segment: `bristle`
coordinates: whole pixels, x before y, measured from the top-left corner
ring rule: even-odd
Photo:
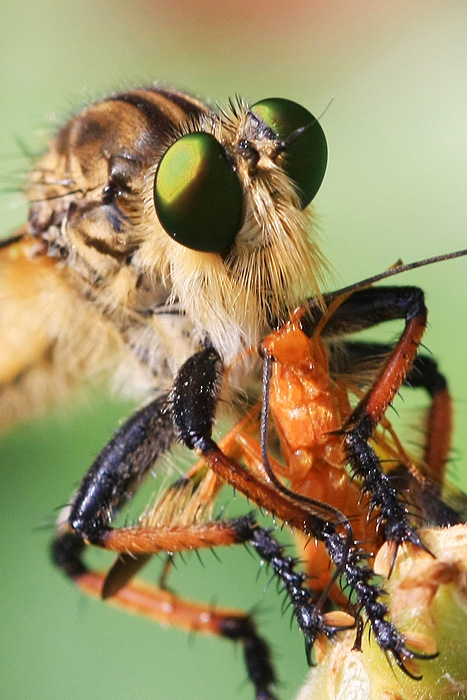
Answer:
[[[385,542],[381,547],[378,552],[375,558],[374,563],[373,569],[375,574],[384,577],[388,577],[393,557],[394,543]]]
[[[197,486],[190,480],[181,480],[165,491],[161,495],[153,504],[148,506],[138,520],[138,527],[154,529],[165,527],[185,527],[197,524],[204,524],[213,520],[213,505],[211,501],[202,497],[204,483],[210,482],[213,477],[209,472]]]

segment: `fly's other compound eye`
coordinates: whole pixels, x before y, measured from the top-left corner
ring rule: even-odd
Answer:
[[[284,171],[296,186],[301,205],[303,209],[310,203],[319,189],[325,174],[327,162],[327,146],[325,134],[319,123],[311,113],[299,104],[283,98],[269,98],[258,102],[251,107],[251,111],[276,133],[284,143]]]
[[[175,240],[185,247],[204,252],[221,252],[230,246],[241,226],[243,193],[240,182],[222,146],[213,135],[203,132],[194,132],[181,137],[166,151],[159,164],[156,174],[154,188],[154,199],[157,215],[165,231]]]

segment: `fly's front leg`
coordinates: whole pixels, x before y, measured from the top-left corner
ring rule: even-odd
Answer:
[[[210,347],[193,356],[184,364],[178,374],[171,397],[175,425],[183,442],[200,454],[215,474],[241,492],[258,505],[299,530],[324,542],[333,561],[337,567],[344,570],[350,544],[345,536],[337,532],[336,524],[329,522],[319,510],[319,504],[304,504],[279,490],[268,479],[267,475],[259,476],[260,472],[250,471],[224,453],[211,437],[215,411],[222,375],[222,363],[216,351]],[[304,586],[305,575],[293,572],[295,561],[284,556],[280,546],[262,531],[256,531],[250,541],[263,560],[267,561],[283,584],[291,600],[298,623],[305,637],[307,654],[309,659],[311,647],[318,635],[332,636],[336,631],[354,625],[354,619],[343,613],[335,619],[322,615],[314,593]],[[358,557],[352,559],[356,567]]]
[[[242,643],[249,677],[256,687],[256,700],[276,700],[272,688],[275,678],[268,645],[258,634],[253,618],[246,613],[183,599],[168,590],[131,581],[134,575],[154,553],[165,551],[173,552],[250,542],[257,548],[263,549],[273,541],[268,533],[258,528],[250,516],[224,521],[196,522],[198,510],[209,505],[217,492],[217,477],[210,472],[195,486],[196,474],[190,479],[182,478],[163,495],[169,504],[166,510],[159,502],[158,512],[143,516],[135,526],[113,529],[110,524],[115,511],[129,498],[151,468],[158,456],[169,449],[175,438],[170,400],[164,395],[139,411],[123,425],[99,455],[87,473],[67,510],[66,520],[59,523],[57,536],[52,546],[52,553],[55,564],[74,580],[81,591],[87,594],[108,599],[111,604],[129,612],[140,614],[159,622],[196,632],[216,635]],[[82,558],[87,544],[118,552],[120,556],[108,573],[89,571]],[[194,497],[189,498],[185,508],[176,507],[183,502],[183,495],[193,487]],[[180,519],[194,522],[182,525],[173,523],[173,513],[180,514]],[[153,521],[160,519],[162,511],[168,519],[166,526],[157,526]]]
[[[317,507],[311,506],[311,498],[308,505],[297,503],[292,494],[287,495],[278,490],[268,479],[266,474],[262,477],[227,456],[211,437],[215,413],[222,377],[223,369],[221,361],[216,351],[212,347],[197,353],[187,360],[178,373],[170,398],[172,406],[174,423],[181,440],[191,449],[195,450],[221,480],[228,483],[258,505],[302,532],[320,540],[333,536],[340,537],[336,532],[336,526],[340,521],[328,522],[319,511],[319,503],[315,502]],[[330,509],[326,509],[327,517]]]
[[[57,537],[52,546],[52,551],[54,562],[72,578],[87,570],[81,560],[82,549],[86,542],[98,545],[102,544],[108,536],[112,516],[119,507],[128,500],[150,470],[158,456],[167,451],[175,438],[171,414],[167,402],[167,396],[163,395],[137,412],[119,429],[111,440],[98,456],[84,478],[66,511],[66,520],[59,523]]]
[[[141,615],[158,623],[197,633],[216,636],[241,643],[249,678],[254,685],[256,700],[277,700],[272,688],[276,679],[269,648],[266,642],[258,633],[253,616],[238,610],[211,605],[183,598],[171,591],[137,581],[131,581],[127,570],[123,587],[120,566],[125,570],[133,555],[139,562],[141,548],[152,553],[160,551],[159,545],[150,544],[144,536],[140,542],[136,527],[123,552],[123,558],[116,561],[117,569],[112,568],[108,574],[87,570],[80,559],[85,543],[71,533],[66,534],[58,541],[59,547],[55,552],[57,563],[69,573],[67,562],[73,562],[73,576],[80,590],[90,596],[107,598],[110,604],[126,612]],[[189,551],[196,547],[250,542],[262,550],[267,547],[280,548],[267,531],[258,527],[250,515],[223,522],[213,522],[207,530],[200,527],[172,528],[172,546],[175,551]],[[289,566],[289,570],[299,584],[301,574],[293,573],[293,566]]]

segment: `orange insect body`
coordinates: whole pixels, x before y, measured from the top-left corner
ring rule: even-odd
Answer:
[[[263,347],[274,359],[270,383],[269,405],[280,442],[285,465],[274,464],[275,468],[288,481],[290,489],[295,493],[330,504],[352,519],[352,526],[356,539],[373,541],[375,537],[375,524],[367,518],[368,511],[361,505],[361,491],[345,469],[346,461],[341,428],[351,411],[348,383],[344,379],[334,380],[330,375],[327,349],[318,332],[309,339],[302,330],[298,317],[292,315],[291,319],[279,330],[269,335],[263,343]],[[328,555],[322,542],[312,542],[301,533],[296,533],[295,537],[300,554],[311,580],[311,586],[317,589],[324,589],[330,576]],[[341,592],[335,587],[332,595],[342,601]]]
[[[336,467],[342,471],[343,457],[341,440],[335,433],[340,429],[345,415],[349,413],[350,407],[345,389],[334,383],[329,376],[326,350],[319,336],[308,339],[295,321],[291,321],[265,341],[264,346],[276,360],[271,381],[270,406],[275,419],[287,465],[286,474],[292,481],[292,490],[302,492],[306,495],[313,495],[307,491],[312,485],[308,486],[310,469]]]

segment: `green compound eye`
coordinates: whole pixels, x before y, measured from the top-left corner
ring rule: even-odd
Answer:
[[[316,118],[302,106],[292,101],[281,98],[269,98],[258,102],[251,107],[251,111],[276,133],[282,141],[286,141],[298,129],[308,126],[303,132],[299,134],[286,144],[284,152],[284,170],[297,188],[303,210],[309,204],[316,194],[323,180],[327,164],[327,146],[325,134]]]
[[[240,182],[227,157],[224,149],[212,134],[201,132],[195,132],[181,137],[166,151],[159,164],[156,174],[154,188],[154,199],[157,215],[163,227],[171,237],[185,247],[204,252],[221,252],[230,245],[241,226],[243,193]]]

